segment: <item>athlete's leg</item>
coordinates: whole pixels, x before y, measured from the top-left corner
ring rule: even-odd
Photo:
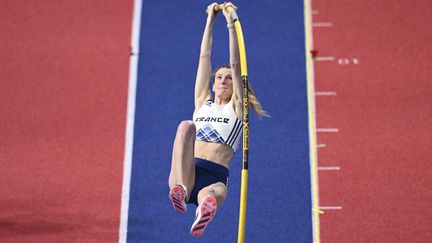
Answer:
[[[218,182],[210,185],[202,189],[198,194],[198,204],[201,205],[204,198],[209,195],[215,198],[218,206],[221,206],[225,200],[227,193],[227,189],[226,185],[220,182]]]
[[[182,121],[178,127],[173,147],[171,169],[169,177],[169,187],[172,188],[176,185],[181,185],[186,186],[187,190],[190,192],[194,186],[195,180],[195,171],[194,150],[194,146],[196,129],[194,123],[191,121]]]
[[[196,237],[200,237],[203,233],[205,229],[210,222],[214,217],[218,207],[224,202],[227,194],[227,188],[223,183],[219,182],[208,186],[202,189],[198,194],[198,202],[199,204],[196,211],[196,218],[192,226],[190,231],[192,235]]]

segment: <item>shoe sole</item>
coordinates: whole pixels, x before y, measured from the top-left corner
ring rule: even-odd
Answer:
[[[170,190],[169,197],[173,205],[174,209],[178,212],[186,212],[187,210],[185,200],[185,193],[184,189],[180,186],[175,186]]]
[[[215,198],[211,196],[207,196],[204,200],[200,208],[199,208],[197,216],[191,228],[190,233],[195,237],[199,237],[201,236],[208,225],[212,220],[214,217],[217,210],[217,202]]]

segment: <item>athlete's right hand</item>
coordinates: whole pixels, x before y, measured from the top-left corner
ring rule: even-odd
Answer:
[[[208,18],[214,19],[216,16],[218,12],[216,11],[215,10],[215,6],[219,5],[215,2],[211,4],[207,7],[206,12],[208,14]]]

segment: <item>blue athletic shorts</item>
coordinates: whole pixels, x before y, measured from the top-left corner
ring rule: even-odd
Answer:
[[[195,158],[195,184],[193,189],[191,192],[189,200],[187,203],[192,203],[198,206],[197,198],[199,191],[205,187],[218,182],[222,182],[226,185],[228,184],[229,174],[229,170],[225,167],[216,163],[198,158]]]

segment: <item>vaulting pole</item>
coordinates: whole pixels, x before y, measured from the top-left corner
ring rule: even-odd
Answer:
[[[239,215],[238,238],[238,243],[243,243],[245,236],[246,214],[247,201],[248,179],[248,162],[249,140],[249,111],[248,88],[248,80],[247,67],[246,52],[241,24],[237,15],[234,8],[229,6],[227,10],[230,14],[234,22],[238,42],[239,50],[241,72],[241,76],[243,85],[243,156],[242,165],[241,180],[240,203]],[[220,4],[215,6],[215,11],[219,11],[224,8],[224,4]]]

